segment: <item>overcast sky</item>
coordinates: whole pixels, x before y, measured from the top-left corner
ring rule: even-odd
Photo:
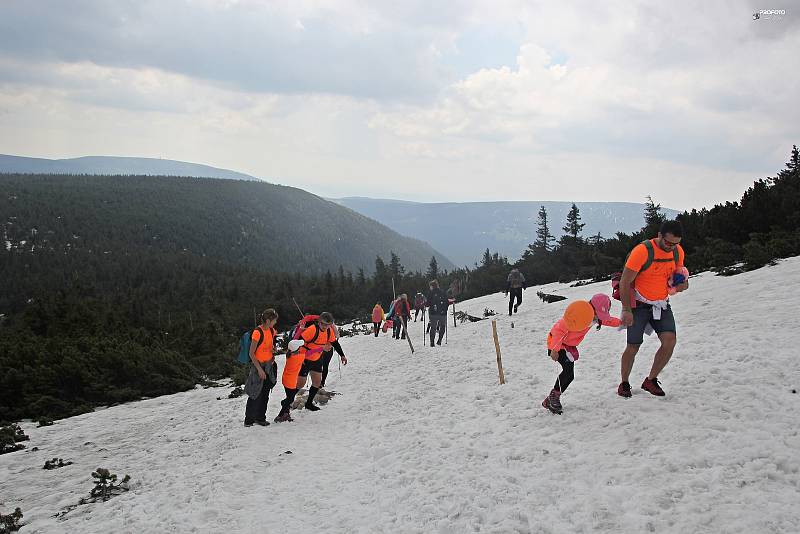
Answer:
[[[666,207],[684,209],[737,199],[755,179],[774,175],[787,160],[792,144],[800,144],[800,8],[796,2],[620,2],[446,1],[69,0],[1,0],[0,5],[0,153],[51,158],[103,155],[161,157],[232,169],[329,197],[353,195],[423,201],[509,200],[642,201],[647,194]],[[786,15],[752,17],[760,9],[786,9]]]

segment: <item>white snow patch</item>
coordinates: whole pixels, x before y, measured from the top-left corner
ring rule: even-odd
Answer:
[[[30,450],[0,456],[0,505],[4,514],[21,506],[29,532],[289,532],[302,522],[323,533],[419,532],[674,532],[711,533],[796,532],[800,519],[800,423],[797,390],[800,379],[795,337],[800,324],[796,308],[800,295],[800,257],[773,266],[729,278],[704,273],[692,278],[690,290],[672,299],[678,325],[678,349],[660,378],[668,396],[658,399],[637,388],[650,368],[657,341],[646,339],[633,370],[634,398],[616,397],[624,334],[611,329],[590,332],[581,346],[575,381],[563,395],[564,415],[556,417],[539,406],[555,379],[557,367],[545,354],[544,338],[569,301],[544,304],[534,296],[537,289],[582,299],[611,288],[608,282],[574,288],[553,284],[527,290],[518,316],[496,316],[507,383],[499,386],[490,320],[450,326],[446,345],[434,348],[423,345],[421,321],[410,325],[417,353],[387,335],[346,337],[341,341],[351,364],[339,370],[334,359],[326,388],[340,393],[318,412],[295,411],[295,422],[242,428],[244,399],[227,399],[228,388],[198,389],[81,415],[41,429],[24,422]],[[52,516],[89,493],[92,471],[99,466],[132,478],[132,491],[105,502],[80,506],[60,520]],[[487,307],[502,313],[508,306],[500,293],[455,305],[476,317]],[[50,472],[41,468],[53,456],[75,464]],[[282,388],[273,390],[267,417],[277,415]]]

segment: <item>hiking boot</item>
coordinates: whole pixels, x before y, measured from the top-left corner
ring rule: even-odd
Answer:
[[[430,342],[430,346],[433,347],[434,347],[435,343],[434,345],[434,341],[431,340]]]
[[[436,344],[440,346],[442,342],[442,340],[443,339],[439,338],[436,343]]]
[[[252,427],[254,424],[254,422],[250,421],[244,421],[244,427]]]
[[[556,414],[561,414],[563,410],[560,402],[560,398],[561,392],[557,390],[553,389],[549,395],[543,400],[542,405],[545,408]]]
[[[256,425],[263,426],[269,426],[270,424],[268,421],[264,420],[256,420],[255,423]]]
[[[641,388],[656,396],[665,396],[665,393],[661,387],[657,378],[650,379],[646,378],[642,384]]]
[[[313,404],[307,403],[304,405],[307,410],[312,411],[319,411],[320,409],[319,407]]]
[[[630,398],[632,396],[631,389],[629,382],[621,382],[618,387],[617,394],[622,397],[626,398]]]
[[[515,305],[513,309],[514,313],[517,313],[518,312],[518,308],[519,304]]]
[[[275,417],[274,422],[278,423],[283,422],[292,422],[293,420],[290,415],[289,412],[284,412],[286,413],[281,412],[283,413],[279,413],[279,415]]]

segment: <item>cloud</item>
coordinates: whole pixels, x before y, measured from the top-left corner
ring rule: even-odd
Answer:
[[[430,200],[527,199],[640,201],[647,193],[666,206],[682,208],[736,198],[752,180],[776,171],[800,136],[799,73],[792,65],[800,44],[799,17],[753,22],[753,1],[663,4],[617,1],[569,5],[530,1],[472,2],[249,1],[77,0],[73,2],[10,0],[0,6],[0,151],[46,157],[104,154],[168,157],[230,168],[330,196],[361,195]]]

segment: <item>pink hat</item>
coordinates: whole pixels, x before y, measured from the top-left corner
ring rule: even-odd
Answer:
[[[615,322],[610,314],[611,300],[609,296],[605,294],[599,293],[593,296],[590,300],[590,302],[594,308],[596,314],[601,323],[607,325],[611,324]]]

